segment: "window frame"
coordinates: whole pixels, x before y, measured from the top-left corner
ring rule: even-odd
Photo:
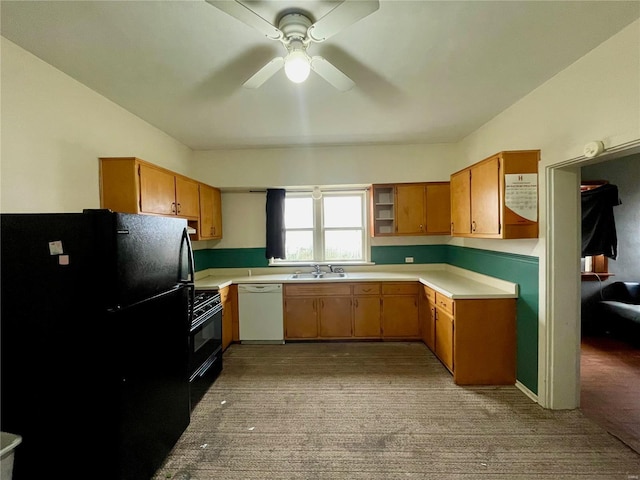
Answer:
[[[313,226],[312,230],[313,242],[313,259],[305,260],[270,259],[269,264],[275,266],[321,264],[365,264],[370,263],[370,241],[368,233],[369,229],[368,200],[367,189],[356,189],[334,191],[328,190],[321,192],[321,196],[316,199],[311,191],[287,191],[285,198],[310,198],[312,202]],[[362,203],[361,214],[361,227],[325,227],[324,216],[324,197],[352,197],[359,196]],[[361,230],[362,259],[353,260],[343,260],[337,259],[329,260],[325,259],[325,231],[351,231],[353,230]],[[309,228],[291,228],[286,231],[309,231]]]

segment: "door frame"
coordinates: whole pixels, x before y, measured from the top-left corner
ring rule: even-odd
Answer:
[[[546,232],[541,232],[545,237],[545,259],[540,264],[540,290],[538,389],[538,401],[543,407],[553,409],[572,409],[580,407],[580,344],[581,332],[580,317],[581,307],[580,268],[581,218],[579,186],[581,179],[581,167],[640,153],[640,138],[631,142],[609,148],[595,159],[581,156],[545,167]]]

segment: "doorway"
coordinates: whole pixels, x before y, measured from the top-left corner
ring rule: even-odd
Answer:
[[[580,243],[580,203],[579,192],[581,167],[640,153],[640,139],[626,144],[609,149],[599,157],[590,159],[583,156],[547,166],[545,171],[547,232],[545,242],[545,261],[541,263],[540,277],[544,283],[540,289],[541,315],[539,324],[539,387],[538,402],[545,407],[553,409],[572,409],[580,406],[580,340],[581,336],[580,313]]]

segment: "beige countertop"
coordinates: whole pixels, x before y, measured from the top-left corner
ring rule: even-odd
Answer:
[[[346,282],[370,282],[417,281],[453,299],[508,298],[518,298],[518,285],[513,283],[444,264],[438,264],[436,267],[424,265],[424,270],[396,271],[390,267],[388,271],[381,270],[373,271],[357,271],[351,272],[346,268],[346,277],[342,278],[322,279],[292,279],[293,272],[258,274],[247,275],[247,269],[242,272],[228,272],[211,269],[195,281],[196,289],[210,289],[217,290],[233,284],[262,283],[309,283]]]

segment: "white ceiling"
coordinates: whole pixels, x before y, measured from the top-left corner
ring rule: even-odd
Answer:
[[[202,0],[180,1],[1,1],[2,35],[192,148],[197,149],[298,145],[381,143],[428,143],[457,142],[640,16],[640,2],[582,1],[421,1],[381,0],[379,10],[320,44],[312,44],[308,53],[325,57],[355,81],[356,87],[341,93],[312,72],[305,84],[289,83],[282,70],[255,91],[243,88],[241,84],[272,58],[284,54],[282,46]],[[338,2],[301,1],[246,1],[247,5],[274,24],[279,11],[298,5],[318,20]]]

